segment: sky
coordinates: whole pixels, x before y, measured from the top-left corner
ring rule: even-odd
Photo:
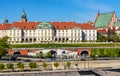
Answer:
[[[28,21],[32,21],[32,22],[36,21],[43,22],[60,21],[74,21],[80,23],[84,23],[90,21],[94,22],[96,16],[99,10],[101,14],[102,13],[113,12],[115,11],[118,18],[120,18],[120,8],[119,0],[0,0],[0,23],[4,23],[3,22],[6,18],[8,19],[10,23],[20,21],[21,15],[24,8],[26,14],[27,14]]]

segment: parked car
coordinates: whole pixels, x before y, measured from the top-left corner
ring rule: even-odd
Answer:
[[[24,62],[31,62],[31,60],[27,59],[28,60],[24,60]]]

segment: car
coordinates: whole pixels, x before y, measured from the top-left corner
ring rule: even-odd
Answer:
[[[79,60],[83,61],[86,61],[88,59],[83,58]]]
[[[31,62],[31,60],[27,59],[28,60],[24,60],[24,62]]]
[[[42,60],[37,60],[37,62],[42,62]]]

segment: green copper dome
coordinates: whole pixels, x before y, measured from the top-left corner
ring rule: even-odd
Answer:
[[[38,28],[45,28],[52,29],[53,27],[50,23],[44,22],[40,23],[37,27]]]

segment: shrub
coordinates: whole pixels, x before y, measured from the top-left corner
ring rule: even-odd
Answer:
[[[7,69],[14,69],[13,64],[9,63],[7,64],[6,65]]]
[[[42,65],[44,68],[45,70],[48,65],[46,62],[43,62]]]
[[[36,63],[34,62],[30,62],[29,65],[30,68],[37,68],[38,67]]]
[[[2,70],[6,67],[5,66],[4,64],[0,64],[0,70]]]
[[[57,68],[59,65],[59,63],[58,62],[54,62],[54,66]]]
[[[66,64],[69,69],[71,65],[71,64],[68,60],[68,62]]]
[[[18,62],[20,63],[17,63],[17,67],[23,70],[24,68],[24,64],[22,62]]]

